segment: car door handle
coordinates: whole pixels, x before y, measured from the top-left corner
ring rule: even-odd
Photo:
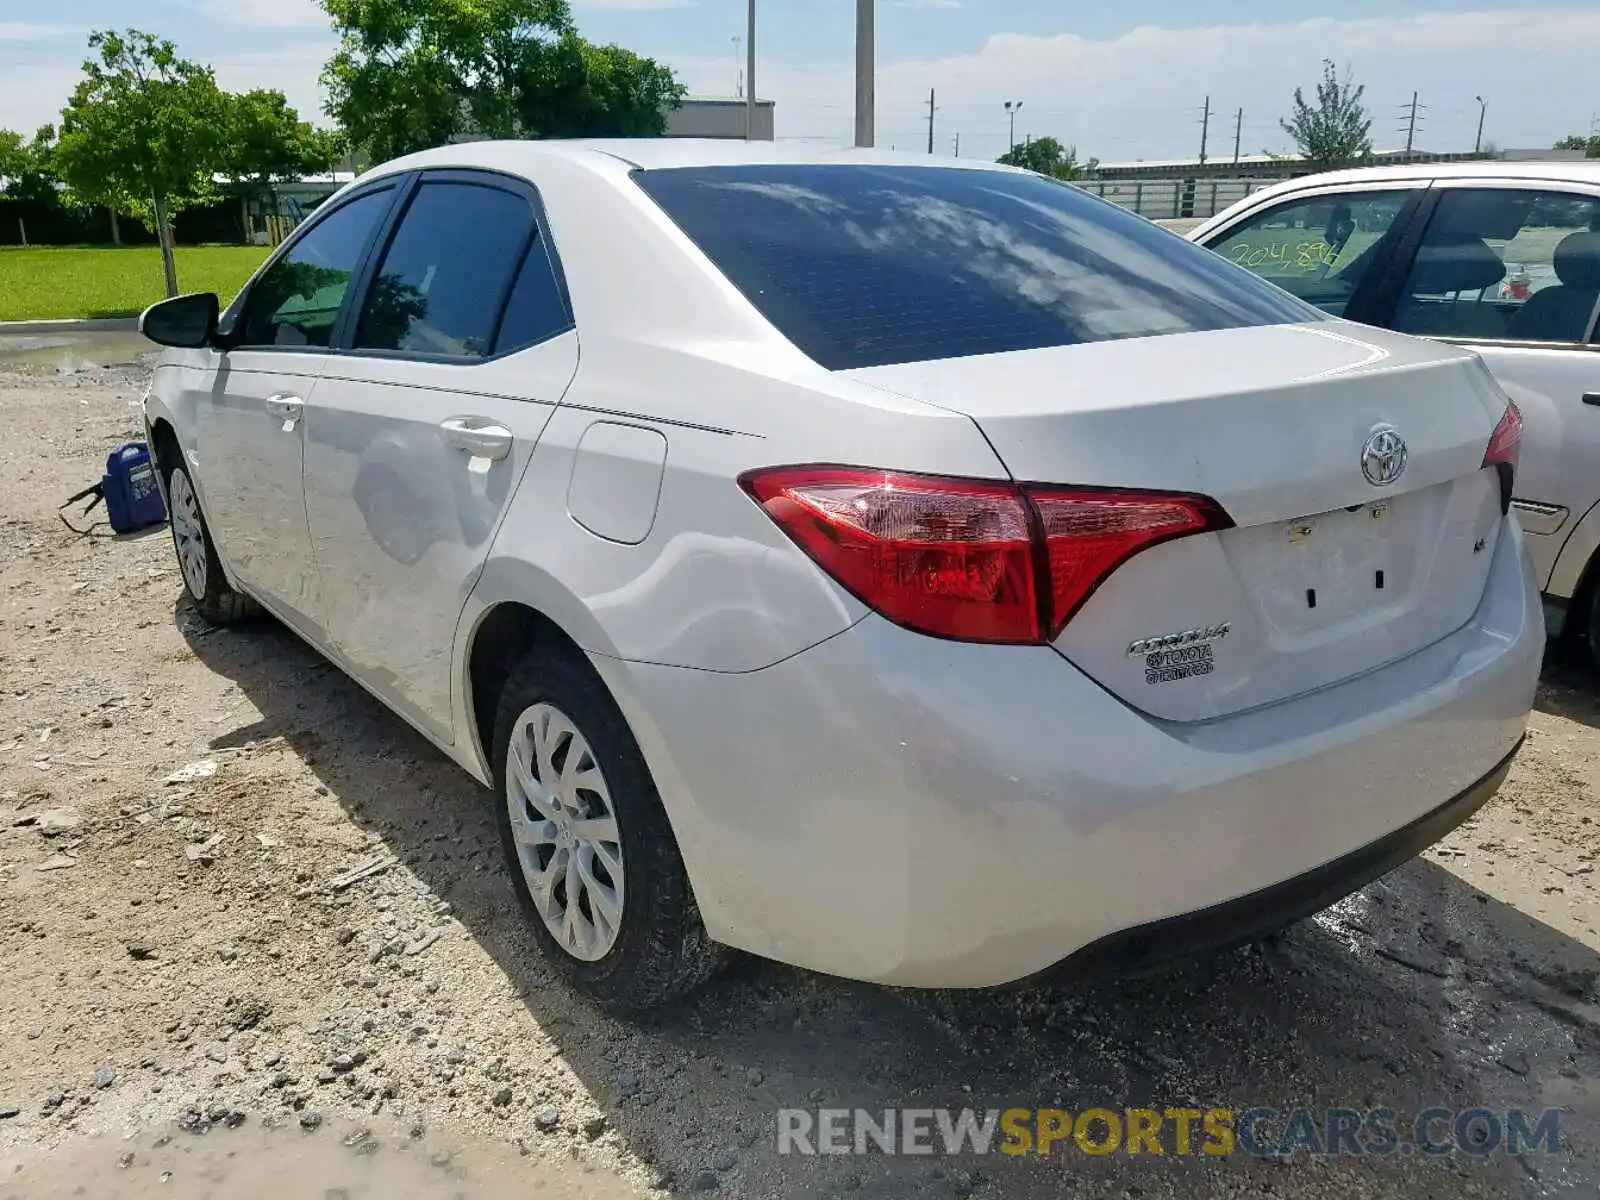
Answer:
[[[1600,392],[1591,392],[1582,395],[1582,402],[1587,405],[1600,406]]]
[[[440,423],[441,436],[447,445],[464,452],[475,458],[498,460],[505,458],[511,451],[514,438],[513,432],[501,425],[479,418],[466,417],[448,419]]]
[[[282,429],[286,432],[292,431],[302,415],[305,402],[299,397],[289,392],[280,392],[269,396],[264,403],[265,410],[275,419],[282,422]]]

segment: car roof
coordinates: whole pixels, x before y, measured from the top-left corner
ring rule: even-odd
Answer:
[[[1600,159],[1560,160],[1491,160],[1445,163],[1423,163],[1346,169],[1296,177],[1254,194],[1251,199],[1314,187],[1345,184],[1384,182],[1408,183],[1422,180],[1523,179],[1546,182],[1572,182],[1600,185]]]
[[[498,140],[463,142],[420,152],[381,164],[368,175],[434,167],[473,168],[504,170],[534,167],[538,162],[559,159],[610,174],[619,168],[657,170],[687,167],[713,167],[761,164],[767,165],[846,164],[912,166],[1009,171],[1016,169],[979,159],[960,159],[907,152],[849,148],[817,143],[657,137],[653,138]]]

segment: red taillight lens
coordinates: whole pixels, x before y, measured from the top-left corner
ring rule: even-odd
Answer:
[[[1027,488],[1008,483],[948,479],[846,467],[798,467],[748,473],[740,482],[780,527],[831,576],[871,608],[900,625],[926,634],[968,641],[1038,643],[1052,639],[1105,577],[1130,556],[1162,540],[1230,524],[1225,514],[1207,498],[1157,493]]]
[[[1508,402],[1506,410],[1493,432],[1483,460],[1483,466],[1506,464],[1516,467],[1523,433],[1523,421],[1518,406],[1513,402]]]
[[[920,632],[965,640],[993,642],[1040,641],[1040,619],[1034,575],[1034,553],[1027,505],[1010,484],[956,481],[850,468],[800,468],[751,473],[740,482],[781,528],[840,584],[886,618]]]
[[[1162,541],[1231,524],[1225,513],[1210,499],[1181,494],[1029,489],[1028,494],[1040,515],[1048,556],[1050,576],[1050,638],[1054,638],[1103,580],[1131,556]]]
[[[1515,470],[1517,465],[1523,433],[1523,421],[1518,406],[1513,402],[1508,401],[1507,406],[1491,437],[1482,462],[1484,469],[1493,466],[1497,468],[1501,484],[1502,513],[1509,511],[1512,496]]]

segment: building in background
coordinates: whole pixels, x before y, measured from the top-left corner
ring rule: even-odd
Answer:
[[[679,138],[709,138],[745,141],[748,112],[745,100],[736,98],[688,97],[677,110],[668,113],[665,136]],[[775,101],[756,99],[755,118],[750,140],[773,141],[775,136]]]

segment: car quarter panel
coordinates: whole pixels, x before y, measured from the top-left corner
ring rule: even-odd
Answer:
[[[532,565],[562,593],[548,601],[574,616],[549,612],[584,649],[613,657],[724,672],[756,671],[819,642],[860,619],[866,610],[822,573],[737,485],[741,472],[761,467],[823,461],[1001,479],[1004,468],[971,419],[832,375],[805,357],[765,322],[634,184],[624,163],[600,172],[555,160],[533,171],[568,287],[583,354],[575,379],[542,437],[474,595],[474,614],[500,601],[540,602],[518,594]],[[641,540],[600,536],[607,523],[581,510],[610,478],[616,492],[645,497],[651,470],[661,472],[653,517],[632,513],[627,525],[648,530]],[[640,431],[637,437],[594,436],[597,426],[619,426]]]

